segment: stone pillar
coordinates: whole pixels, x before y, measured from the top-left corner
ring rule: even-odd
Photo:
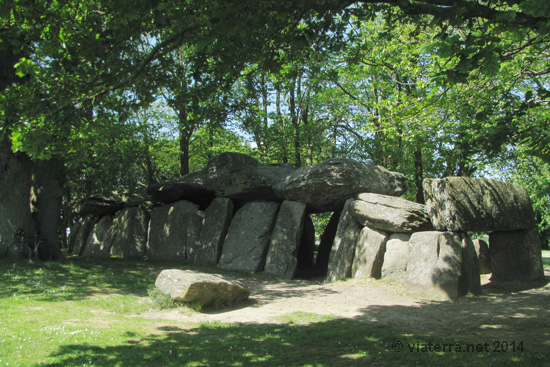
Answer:
[[[536,229],[525,230],[493,232],[489,235],[489,243],[491,258],[492,275],[491,280],[502,281],[530,281],[544,279],[544,273],[541,252],[540,238]]]

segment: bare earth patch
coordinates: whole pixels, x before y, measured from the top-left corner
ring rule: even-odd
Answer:
[[[430,300],[409,292],[403,285],[382,280],[352,280],[330,283],[303,280],[281,281],[252,278],[241,279],[251,290],[250,300],[234,309],[193,313],[177,310],[149,312],[141,317],[158,319],[167,325],[184,324],[200,322],[255,323],[280,323],[279,317],[296,312],[311,313],[386,325],[403,334],[432,336],[442,343],[451,343],[459,340],[480,343],[499,341],[516,342],[523,341],[526,350],[542,350],[550,346],[550,268],[546,268],[546,281],[537,283],[518,283],[496,284],[489,281],[488,276],[482,276],[483,295],[479,296],[468,296],[456,301]]]

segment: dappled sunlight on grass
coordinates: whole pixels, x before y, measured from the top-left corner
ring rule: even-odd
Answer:
[[[521,350],[511,350],[507,343],[507,352],[482,351],[456,352],[456,345],[452,351],[422,350],[439,343],[460,343],[464,346],[501,340],[520,342],[535,329],[543,336],[550,317],[547,308],[539,308],[547,304],[549,295],[544,285],[527,294],[516,292],[504,293],[498,288],[489,288],[483,297],[469,298],[456,302],[433,301],[411,305],[369,305],[355,318],[342,318],[312,313],[305,310],[276,317],[273,324],[241,323],[232,324],[216,322],[194,323],[191,318],[176,320],[163,319],[163,313],[147,312],[158,306],[146,294],[163,268],[189,267],[183,263],[153,263],[142,261],[72,259],[60,262],[0,262],[0,365],[43,366],[327,366],[437,366],[441,365],[464,366],[539,366],[548,360],[550,354],[544,340],[525,338]],[[462,325],[462,317],[477,313],[480,320],[476,325]],[[283,292],[267,295],[266,302],[287,295]],[[389,316],[397,321],[390,324],[378,321]],[[140,317],[144,314],[157,315],[153,317]],[[321,294],[328,292],[319,285]],[[445,319],[438,319],[438,315],[446,315]],[[256,284],[262,285],[261,275]]]

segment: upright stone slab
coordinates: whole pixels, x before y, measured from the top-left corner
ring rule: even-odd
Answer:
[[[149,224],[147,251],[147,255],[149,259],[168,260],[185,259],[186,255],[187,233],[188,224],[190,216],[195,215],[199,208],[197,205],[187,201],[180,201],[170,205],[165,205],[158,207],[153,210]]]
[[[219,266],[225,269],[235,270],[253,273],[262,271],[265,265],[266,256],[279,204],[272,202],[249,202],[239,209],[236,213],[229,227],[225,241],[223,245],[222,254],[219,261]]]
[[[464,235],[454,232],[434,232],[418,232],[413,234],[410,239],[406,273],[407,281],[410,285],[427,293],[432,293],[452,299],[456,299],[469,293],[480,294],[479,279],[479,272],[477,264],[477,259],[471,240],[466,239]]]
[[[382,231],[376,229],[372,229],[368,227],[364,227],[360,233],[356,248],[355,255],[352,267],[352,274],[354,278],[371,278],[380,279],[383,260],[386,249],[386,243],[388,239],[388,234]]]
[[[140,258],[145,256],[147,241],[147,234],[149,223],[149,215],[145,210],[138,207],[128,207],[118,212],[114,218],[111,230],[113,238],[113,242],[110,253],[113,256],[128,258]]]
[[[233,204],[231,200],[226,198],[215,198],[205,212],[204,222],[197,245],[195,257],[195,262],[217,264],[222,250],[222,246],[233,215]]]
[[[384,257],[382,268],[382,278],[393,278],[403,280],[407,269],[407,261],[409,254],[409,242],[411,235],[403,233],[394,233],[389,238],[386,244],[386,250]]]
[[[530,281],[544,279],[544,274],[541,250],[540,238],[536,229],[501,232],[494,232],[489,235],[489,243],[491,258],[492,275],[490,280],[501,281]]]
[[[355,250],[362,227],[349,213],[349,207],[353,199],[348,199],[345,204],[340,217],[336,234],[329,258],[328,269],[325,281],[330,282],[352,277],[352,267],[355,254]]]
[[[190,216],[188,222],[187,236],[186,257],[188,261],[192,262],[195,260],[198,247],[198,242],[200,238],[200,233],[201,233],[205,215],[205,211],[197,211],[195,214]]]
[[[85,247],[82,252],[82,256],[87,257],[94,257],[103,258],[110,257],[110,252],[113,241],[112,235],[110,230],[113,222],[113,216],[109,215],[104,215],[94,226],[88,236]]]
[[[304,219],[304,224],[298,250],[297,259],[297,270],[311,269],[315,264],[315,227],[312,220],[310,216],[306,215]]]
[[[428,213],[436,230],[445,231],[484,232],[513,230],[534,228],[535,220],[531,202],[526,190],[519,185],[487,179],[479,179],[463,177],[448,177],[441,179],[425,179],[423,185]]]
[[[82,225],[82,222],[77,222],[70,227],[70,232],[68,238],[68,249],[69,253],[73,253],[76,239],[78,233]]]
[[[293,201],[284,201],[280,207],[272,234],[268,252],[264,271],[284,279],[292,279],[296,270],[298,260],[297,256],[303,229],[306,211],[306,204]]]
[[[350,214],[360,223],[365,226],[387,232],[396,233],[412,233],[420,231],[428,231],[433,230],[433,226],[427,212],[425,205],[420,204],[400,198],[391,196],[369,193],[364,193],[356,196],[350,207]]]
[[[321,235],[319,247],[317,256],[316,261],[316,266],[320,271],[327,272],[332,246],[336,237],[336,233],[338,229],[339,220],[342,214],[343,208],[340,208],[340,210],[336,211],[332,214],[328,223],[324,231]]]
[[[476,254],[478,259],[479,267],[480,274],[488,274],[492,273],[491,263],[491,259],[490,250],[487,243],[481,239],[475,239],[473,241],[475,248]]]
[[[79,229],[74,242],[73,254],[78,255],[82,255],[83,252],[86,246],[87,240],[90,233],[96,224],[100,219],[97,215],[88,215],[83,219],[82,224]]]

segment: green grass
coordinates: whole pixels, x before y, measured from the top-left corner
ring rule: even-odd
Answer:
[[[408,345],[419,350],[428,343],[442,342],[442,337],[410,334],[405,330],[393,330],[387,327],[362,321],[329,317],[303,312],[293,313],[278,319],[279,324],[260,324],[186,323],[160,319],[143,318],[138,315],[160,308],[148,295],[156,277],[161,270],[168,267],[185,267],[181,264],[148,263],[144,261],[98,260],[73,259],[60,262],[44,263],[23,261],[15,264],[0,260],[0,366],[284,366],[438,366],[442,365],[463,366],[498,366],[543,365],[550,357],[546,351],[505,353],[410,352]],[[404,346],[404,351],[394,351],[398,339]]]

